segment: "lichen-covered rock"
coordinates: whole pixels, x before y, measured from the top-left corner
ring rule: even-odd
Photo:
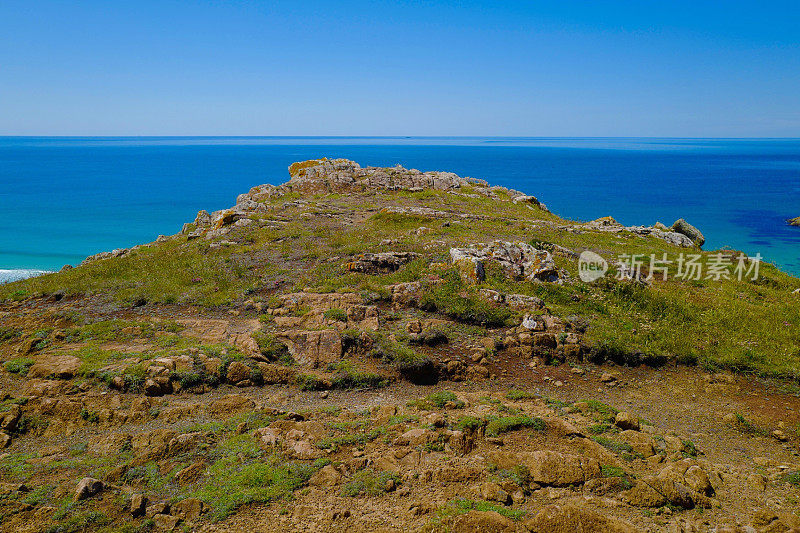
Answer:
[[[397,270],[403,265],[419,257],[419,254],[412,252],[381,252],[379,253],[365,253],[360,255],[353,261],[346,264],[346,268],[350,271],[368,274],[377,274],[393,272]]]
[[[505,276],[515,280],[544,281],[557,282],[562,276],[549,251],[537,249],[527,243],[515,242],[494,241],[490,243],[482,243],[463,248],[450,248],[450,255],[452,263],[457,266],[466,280],[478,282],[486,280],[486,269],[493,265],[497,265]]]
[[[702,246],[705,242],[705,238],[700,230],[690,224],[685,220],[681,218],[674,222],[671,229],[676,232],[687,236],[698,246]]]

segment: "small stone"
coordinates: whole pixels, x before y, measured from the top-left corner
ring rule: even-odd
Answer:
[[[97,479],[87,477],[80,480],[76,488],[74,500],[77,501],[93,496],[101,492],[104,488],[104,483]]]
[[[776,439],[782,442],[784,442],[788,441],[788,437],[784,432],[779,429],[777,429],[772,432],[772,436]]]
[[[133,517],[138,517],[144,515],[148,500],[144,495],[140,494],[134,494],[131,499],[130,507],[130,511]]]
[[[168,514],[170,510],[169,504],[163,502],[159,502],[150,505],[146,507],[145,512],[146,516],[153,519],[156,515],[163,514]]]
[[[157,514],[152,517],[155,524],[160,529],[169,531],[173,530],[177,526],[180,521],[180,517],[164,514]]]
[[[617,413],[615,420],[615,425],[621,429],[626,430],[640,431],[640,424],[638,418],[629,412],[625,411]]]

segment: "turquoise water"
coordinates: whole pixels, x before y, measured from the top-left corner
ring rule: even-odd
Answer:
[[[90,254],[154,240],[160,234],[174,234],[202,208],[211,211],[234,205],[236,196],[261,183],[277,184],[288,180],[287,166],[295,161],[321,157],[347,157],[364,165],[403,166],[425,170],[448,170],[533,194],[562,217],[587,220],[610,214],[624,224],[670,223],[682,216],[706,233],[706,250],[726,246],[762,256],[796,274],[800,274],[800,229],[787,226],[784,219],[800,215],[800,139],[651,139],[431,138],[197,138],[56,138],[0,137],[0,212],[4,224],[0,237],[0,281],[23,275],[29,270],[50,270],[77,263]]]

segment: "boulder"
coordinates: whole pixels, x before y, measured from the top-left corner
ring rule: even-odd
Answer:
[[[291,179],[286,185],[278,188],[294,191],[312,193],[369,189],[402,190],[418,191],[428,189],[432,189],[445,191],[458,189],[465,186],[472,186],[476,192],[489,196],[493,195],[487,188],[488,184],[482,180],[458,177],[455,173],[434,171],[424,172],[413,169],[406,169],[399,165],[391,168],[373,167],[362,168],[358,163],[345,159],[321,159],[293,163],[289,168]],[[515,196],[522,195],[517,192]]]
[[[415,280],[414,282],[408,282],[395,284],[387,286],[387,288],[390,292],[393,305],[401,307],[412,306],[417,306],[424,292],[423,284]]]
[[[450,248],[450,255],[452,263],[457,266],[466,280],[478,282],[484,281],[486,277],[486,268],[496,265],[505,276],[513,280],[546,281],[558,281],[560,273],[553,260],[549,251],[537,249],[526,243],[518,242],[514,243],[501,241],[494,241],[490,243],[482,243],[463,248]]]
[[[171,506],[171,515],[179,518],[187,522],[192,522],[197,520],[206,510],[204,503],[196,498],[187,498],[180,501]]]
[[[258,362],[257,365],[262,375],[263,383],[266,384],[285,384],[291,382],[296,375],[296,371],[290,367],[262,362]]]
[[[671,229],[676,232],[684,235],[690,238],[697,246],[701,246],[705,243],[705,239],[702,233],[695,227],[690,224],[685,220],[681,218],[674,222]]]
[[[501,488],[497,483],[491,482],[486,482],[481,485],[480,490],[481,497],[485,500],[498,502],[504,505],[510,504],[512,501],[510,494]]]
[[[157,528],[161,530],[171,531],[175,529],[180,521],[180,517],[166,514],[155,514],[152,518]]]
[[[310,460],[319,458],[326,454],[324,451],[314,446],[307,440],[298,440],[294,441],[290,441],[286,448],[291,457],[302,460]]]
[[[419,254],[412,252],[382,252],[378,253],[365,253],[360,255],[353,261],[346,264],[347,271],[358,272],[368,274],[380,274],[393,272],[399,269],[402,265],[411,261],[419,257]]]
[[[525,452],[517,454],[506,452],[495,452],[488,454],[487,461],[501,469],[511,469],[522,464],[530,471],[531,480],[541,485],[560,486],[579,485],[590,479],[601,477],[600,463],[595,459],[547,450],[539,450],[531,452]]]
[[[651,457],[654,453],[654,441],[648,434],[632,430],[625,430],[619,433],[618,438],[632,447],[634,453],[638,454],[645,458]]]
[[[528,469],[533,481],[542,485],[559,486],[564,486],[581,484],[590,479],[601,477],[600,465],[597,460],[588,458],[551,451],[540,450],[523,455],[523,463]]]
[[[713,502],[711,497],[716,493],[708,475],[696,461],[689,459],[684,459],[667,465],[655,476],[643,476],[632,489],[621,494],[622,500],[631,505],[643,507],[659,507],[667,503],[687,509],[697,506],[708,508],[712,506]]]
[[[310,368],[316,368],[324,364],[337,362],[341,359],[343,348],[340,333],[336,330],[291,330],[280,334],[280,339],[285,339],[292,357],[299,365]]]
[[[478,511],[472,510],[458,517],[454,520],[452,529],[453,533],[513,533],[516,529],[514,522],[510,519],[501,515],[494,511]]]
[[[240,361],[233,361],[228,366],[226,374],[226,378],[229,383],[238,383],[242,381],[250,379],[251,375],[251,369],[246,365]]]
[[[639,421],[637,417],[632,414],[628,412],[618,412],[615,418],[615,425],[621,429],[628,430],[639,431],[640,427]]]
[[[243,411],[247,411],[252,410],[255,406],[255,402],[248,397],[235,394],[232,394],[213,401],[207,406],[208,414],[215,418],[229,418]]]
[[[532,518],[525,522],[526,529],[533,533],[562,533],[585,532],[634,533],[640,530],[629,522],[616,519],[581,506],[569,505],[560,506],[556,505],[550,505],[543,508]]]
[[[312,476],[309,481],[309,485],[317,487],[329,488],[338,485],[342,480],[342,476],[340,472],[335,469],[332,465],[326,465]]]
[[[74,501],[82,500],[98,494],[103,491],[105,486],[102,481],[94,478],[86,477],[81,479],[77,485],[74,497]]]
[[[148,501],[147,497],[140,493],[136,493],[131,496],[130,508],[131,516],[136,517],[143,516],[145,513],[145,511]]]
[[[30,378],[46,378],[71,379],[77,372],[81,363],[77,357],[66,355],[53,355],[51,356],[42,356],[38,358],[35,364],[30,367],[27,376]]]

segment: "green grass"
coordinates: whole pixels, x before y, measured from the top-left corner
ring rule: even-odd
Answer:
[[[269,333],[259,330],[251,335],[258,345],[261,354],[271,361],[273,361],[289,365],[294,364],[293,360],[286,345],[277,339],[274,334]]]
[[[385,433],[383,427],[366,432],[363,427],[361,432],[352,432],[342,436],[330,437],[326,437],[316,443],[316,446],[321,449],[336,451],[343,446],[362,445],[374,440]]]
[[[533,399],[539,397],[534,393],[517,389],[512,389],[506,392],[505,397],[510,400],[517,401]]]
[[[631,445],[627,443],[618,441],[602,436],[591,437],[593,440],[607,449],[613,452],[621,455],[625,458],[632,458],[633,453],[633,449]]]
[[[449,501],[445,506],[438,509],[432,522],[440,524],[443,519],[461,515],[473,510],[483,512],[493,511],[501,515],[514,521],[519,521],[523,519],[527,513],[525,510],[515,509],[487,501],[463,499],[458,499]]]
[[[735,419],[734,427],[740,431],[746,434],[761,436],[766,436],[770,433],[766,429],[762,428],[750,421],[743,415],[737,412],[738,413],[734,413]]]
[[[5,362],[3,366],[6,371],[12,373],[23,375],[26,375],[31,366],[36,362],[33,359],[25,357],[18,357]]]
[[[105,526],[108,526],[113,521],[108,516],[101,512],[97,511],[87,511],[76,515],[66,520],[56,523],[45,529],[45,533],[79,533],[89,531],[98,531]]]
[[[285,462],[273,455],[263,461],[243,464],[235,457],[224,457],[208,467],[204,486],[193,494],[211,507],[210,516],[212,520],[220,520],[228,516],[241,506],[252,503],[264,503],[273,501],[290,499],[295,490],[304,486],[315,470],[313,466],[309,465]]]
[[[324,310],[323,314],[324,318],[337,321],[343,322],[347,322],[347,315],[345,311],[341,309],[335,308]]]
[[[176,333],[182,330],[183,326],[171,321],[148,322],[128,320],[113,319],[93,322],[69,329],[65,332],[68,341],[77,342],[94,341],[101,342],[130,340],[135,337],[153,338],[156,332],[165,332]]]
[[[230,257],[230,253],[223,249],[208,254],[208,244],[194,241],[184,248],[179,242],[172,241],[143,247],[125,257],[96,261],[68,271],[45,275],[0,286],[0,299],[13,298],[20,294],[24,296],[51,294],[63,289],[68,294],[108,295],[117,301],[128,303],[143,302],[174,303],[178,302],[199,303],[212,306],[228,303],[251,283],[245,266]]]
[[[428,283],[419,306],[428,311],[438,311],[453,319],[470,324],[492,327],[498,327],[512,324],[516,317],[516,313],[507,307],[493,306],[479,296],[475,287],[465,283],[458,272],[454,269],[449,269],[442,274],[443,283]]]
[[[342,496],[355,497],[363,495],[370,496],[378,496],[387,492],[387,483],[391,480],[394,486],[398,486],[401,481],[400,477],[396,474],[388,472],[376,472],[375,470],[368,468],[355,473],[349,481],[342,486],[341,491]]]
[[[456,396],[456,394],[448,390],[442,390],[430,394],[422,398],[409,402],[409,406],[415,407],[422,410],[442,409],[448,406],[452,408],[459,409],[464,407],[465,403]]]
[[[315,466],[284,461],[278,454],[267,454],[260,449],[253,437],[247,434],[231,434],[220,438],[215,446],[208,450],[207,456],[211,461],[197,487],[191,494],[206,503],[211,509],[209,515],[212,520],[221,520],[228,516],[241,506],[251,503],[264,503],[276,500],[286,500],[291,498],[294,491],[303,486],[316,470]]]
[[[454,426],[455,429],[465,432],[470,432],[478,430],[486,425],[486,420],[479,418],[470,416],[466,416],[458,419]]]
[[[15,328],[3,326],[0,326],[0,342],[4,342],[15,339],[21,336],[22,332]]]
[[[390,380],[384,376],[373,373],[365,372],[358,370],[355,364],[350,361],[341,361],[337,363],[328,365],[326,371],[331,372],[335,372],[332,382],[333,388],[338,389],[374,389],[383,387],[388,385]]]
[[[800,471],[792,471],[794,472],[789,472],[782,475],[782,480],[795,486],[800,488]]]
[[[582,402],[586,407],[581,409],[599,422],[603,422],[613,424],[615,418],[619,411],[616,409],[608,405],[596,400],[586,400]]]
[[[414,350],[403,344],[395,342],[380,342],[380,346],[370,354],[374,357],[380,357],[383,362],[391,366],[406,379],[415,383],[422,384],[431,384],[438,381],[438,369],[431,359],[427,356]]]
[[[486,430],[486,435],[491,436],[498,436],[504,433],[525,428],[532,428],[539,431],[546,430],[546,423],[540,418],[523,415],[521,416],[516,416],[502,417],[491,420],[487,423]]]
[[[587,431],[592,434],[598,435],[606,432],[612,430],[613,426],[607,423],[600,423],[596,424],[592,424],[587,427]]]

